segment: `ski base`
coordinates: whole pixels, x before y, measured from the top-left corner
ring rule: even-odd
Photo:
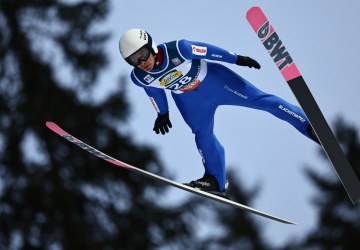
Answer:
[[[335,137],[318,106],[314,99],[303,78],[300,76],[289,81],[288,83],[293,92],[302,97],[298,99],[300,104],[307,116],[323,148],[328,158],[332,164],[338,176],[350,198],[353,204],[356,204],[360,199],[360,182],[354,170],[348,161]]]
[[[83,149],[96,156],[102,158],[102,159],[115,165],[129,170],[142,175],[146,177],[154,179],[162,182],[172,186],[204,197],[239,209],[244,210],[263,217],[276,221],[287,224],[291,224],[296,225],[296,223],[274,216],[252,208],[222,197],[196,189],[152,173],[125,163],[107,155],[83,142],[66,132],[53,122],[46,122],[46,126],[54,132],[64,138],[78,146]]]
[[[270,23],[268,19],[259,7],[252,7],[247,13],[246,18],[256,33],[261,42],[267,50],[285,79],[306,115],[310,122],[323,148],[334,168],[338,176],[350,198],[353,204],[356,204],[360,199],[360,181],[347,159],[335,137],[323,115],[309,89],[305,81],[301,75],[297,67],[274,28]]]

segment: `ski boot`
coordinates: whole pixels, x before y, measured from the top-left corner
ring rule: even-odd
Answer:
[[[189,183],[184,183],[184,185],[186,185],[215,195],[225,198],[229,199],[226,194],[226,193],[228,189],[228,181],[226,181],[225,186],[225,188],[221,191],[219,190],[219,186],[217,181],[215,177],[211,175],[206,174],[201,178],[197,180],[193,181],[192,181]]]

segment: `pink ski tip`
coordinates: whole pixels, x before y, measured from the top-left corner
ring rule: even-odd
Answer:
[[[259,28],[265,23],[269,20],[267,18],[261,9],[260,7],[253,7],[249,9],[246,15],[246,17],[255,32],[258,32]]]
[[[301,75],[297,67],[293,61],[279,37],[277,33],[275,32],[274,27],[270,24],[268,19],[260,8],[261,7],[253,7],[248,10],[246,17],[248,21],[254,30],[260,40],[268,51],[275,63],[278,68],[281,72],[287,82]]]
[[[54,123],[50,121],[47,121],[46,124],[47,127],[53,130],[59,127]]]
[[[62,129],[56,124],[52,122],[48,121],[47,120],[46,125],[47,127],[56,133],[60,135],[63,135],[68,133],[66,132]]]
[[[258,13],[262,13],[262,12],[261,8],[257,6],[255,6],[251,7],[247,12],[247,16],[246,14],[247,18],[249,15],[253,15],[255,11],[256,14],[256,12]]]

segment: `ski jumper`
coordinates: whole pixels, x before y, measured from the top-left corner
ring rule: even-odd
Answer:
[[[219,142],[214,133],[214,117],[217,107],[221,105],[236,105],[266,111],[294,126],[300,132],[311,139],[306,130],[309,122],[304,113],[299,107],[295,106],[276,96],[263,92],[233,71],[218,63],[206,61],[208,60],[225,62],[233,64],[237,61],[237,55],[221,48],[206,43],[182,40],[161,44],[157,47],[162,51],[163,57],[162,64],[157,68],[147,72],[135,67],[131,73],[131,79],[137,85],[144,88],[152,103],[159,114],[165,114],[168,110],[168,105],[164,89],[172,91],[172,96],[183,118],[190,128],[195,136],[195,141],[203,162],[205,173],[214,176],[219,184],[219,189],[223,190],[226,181],[225,158],[224,148]]]

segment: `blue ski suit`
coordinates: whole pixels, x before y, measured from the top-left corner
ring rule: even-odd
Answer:
[[[299,107],[295,106],[276,96],[263,92],[236,73],[221,64],[207,61],[220,61],[235,64],[238,58],[236,54],[215,46],[206,43],[184,40],[179,40],[161,44],[157,47],[162,51],[163,61],[159,67],[148,72],[135,67],[131,73],[131,78],[134,83],[145,90],[155,108],[160,115],[168,112],[168,105],[164,89],[171,90],[173,98],[183,118],[195,135],[195,141],[202,159],[206,174],[214,176],[219,184],[219,189],[223,190],[226,180],[225,157],[224,149],[213,132],[215,111],[219,105],[236,105],[266,111],[294,126],[300,132],[311,139],[306,130],[309,124],[305,114]]]

